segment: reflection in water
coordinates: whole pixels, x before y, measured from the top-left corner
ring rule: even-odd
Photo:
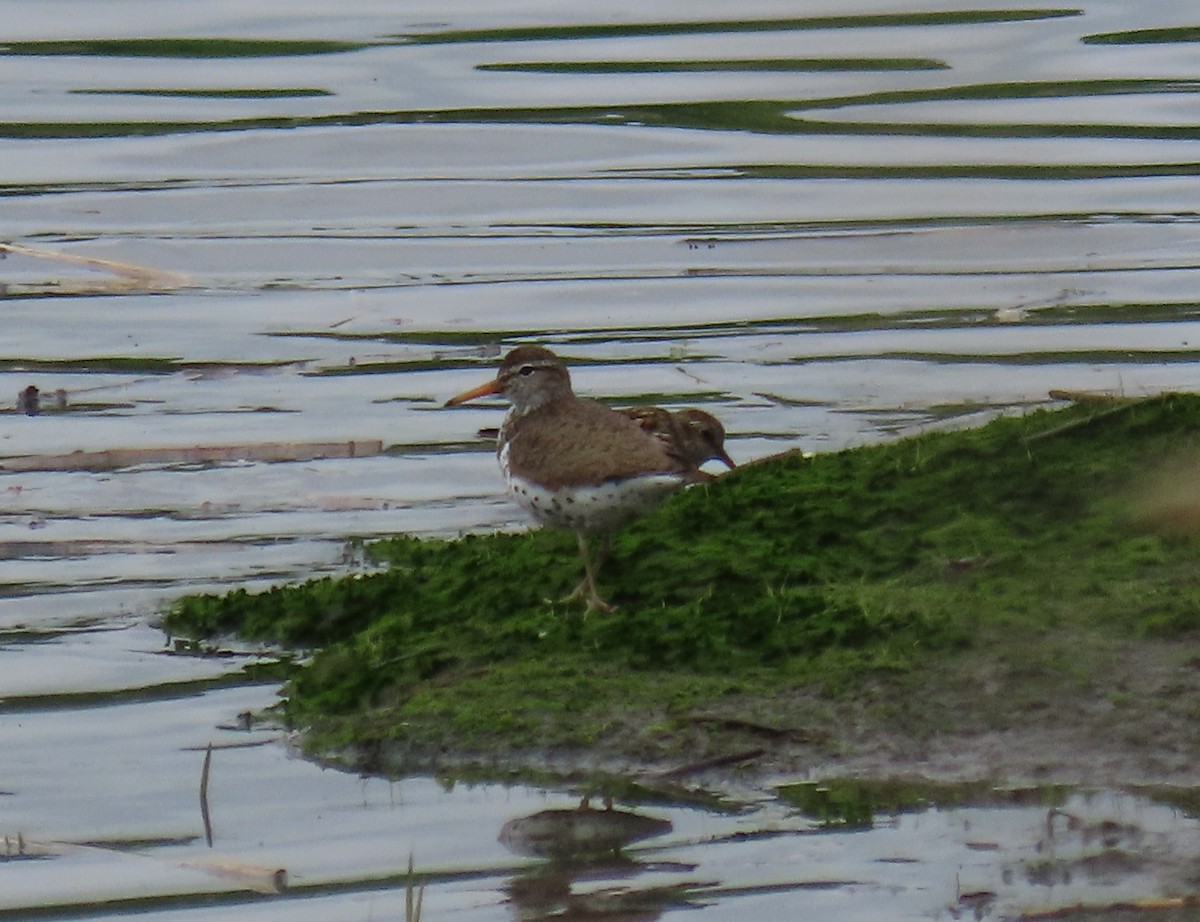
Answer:
[[[637,922],[659,919],[666,907],[687,905],[687,891],[682,887],[654,887],[630,890],[627,883],[641,871],[639,863],[623,859],[611,858],[598,863],[555,862],[513,877],[507,888],[514,918],[523,922],[556,919],[604,919],[610,922]],[[605,885],[598,889],[591,889],[585,885],[599,883]]]
[[[609,807],[603,810],[591,808],[586,802],[575,810],[551,809],[506,821],[498,838],[502,844],[517,854],[550,860],[514,877],[507,888],[516,918],[525,922],[541,919],[599,918],[628,921],[658,919],[665,904],[682,899],[679,888],[655,888],[631,890],[624,883],[645,870],[644,864],[621,853],[629,844],[668,833],[673,827],[669,821]],[[604,881],[608,886],[579,892],[577,886],[580,882]]]
[[[611,808],[595,809],[585,803],[573,810],[547,810],[507,821],[501,831],[498,839],[510,850],[520,855],[561,860],[614,855],[632,843],[665,834],[673,828],[669,821]]]

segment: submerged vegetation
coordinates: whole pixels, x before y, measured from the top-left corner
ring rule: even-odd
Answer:
[[[755,735],[838,744],[837,704],[885,681],[890,690],[873,705],[880,721],[921,710],[926,723],[905,725],[905,733],[931,732],[958,721],[957,703],[929,691],[966,658],[993,662],[988,715],[970,717],[999,727],[1053,685],[1087,689],[1104,674],[1114,646],[1191,633],[1200,627],[1200,541],[1190,526],[1200,521],[1200,477],[1200,397],[1172,395],[1146,400],[1088,402],[956,432],[942,432],[810,458],[791,454],[750,465],[676,497],[617,536],[600,583],[617,610],[585,618],[578,607],[555,603],[579,578],[572,536],[549,530],[442,540],[393,539],[370,546],[386,570],[260,592],[184,598],[167,615],[171,631],[204,636],[231,633],[316,650],[287,685],[286,713],[323,752],[349,746],[359,761],[595,748],[645,761],[703,757],[721,749],[710,729],[723,722]]]
[[[1071,789],[1066,787],[1001,788],[988,781],[940,783],[921,778],[902,777],[877,779],[835,778],[787,784],[776,789],[778,796],[826,828],[872,828],[879,816],[921,812],[931,807],[944,808],[991,805],[1002,806],[1025,805],[1055,807],[1064,803]]]

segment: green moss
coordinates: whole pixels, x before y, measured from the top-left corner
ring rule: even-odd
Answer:
[[[0,55],[42,56],[49,55],[134,58],[252,58],[330,54],[361,50],[370,46],[360,43],[313,40],[274,40],[264,39],[244,40],[220,38],[124,38],[120,39],[94,39],[19,41],[6,42],[0,49]]]
[[[234,363],[186,361],[173,357],[122,356],[64,359],[41,359],[10,357],[0,357],[0,370],[8,372],[79,372],[121,374],[131,373],[144,374],[173,374],[183,371],[197,371],[239,369],[250,370],[268,370],[289,365],[289,361],[246,362]]]
[[[948,70],[948,65],[937,59],[907,57],[849,58],[826,57],[822,58],[790,58],[674,60],[504,62],[477,65],[477,70],[506,72],[572,74],[631,74],[697,72],[704,73],[727,72],[802,72],[908,70]]]
[[[754,33],[811,29],[872,28],[884,26],[952,25],[1039,20],[1081,15],[1079,9],[1054,9],[912,12],[799,17],[782,19],[744,19],[703,21],[587,24],[568,26],[540,26],[479,30],[448,30],[403,35],[411,43],[448,43],[542,41],[553,39],[585,39],[742,32]]]
[[[1064,802],[1069,789],[1059,786],[1010,789],[997,787],[988,781],[940,783],[921,778],[888,778],[875,780],[854,778],[835,778],[785,785],[776,790],[780,799],[795,806],[802,814],[815,820],[825,827],[871,828],[876,817],[923,811],[932,807],[944,808],[991,805],[1001,806],[1037,804],[1052,807]]]
[[[854,695],[874,678],[912,676],[910,689],[967,653],[983,650],[1020,683],[990,707],[1042,707],[1053,683],[1086,690],[1112,639],[1189,634],[1200,628],[1200,541],[1185,534],[1158,533],[1139,524],[1129,497],[1150,467],[1200,448],[1200,397],[1176,396],[1091,404],[996,421],[978,430],[941,433],[806,459],[795,454],[752,465],[677,496],[618,535],[599,583],[617,611],[585,618],[577,607],[547,601],[565,596],[581,575],[573,538],[552,530],[441,541],[400,538],[371,545],[383,572],[269,590],[184,598],[167,615],[171,631],[204,635],[227,632],[319,650],[288,687],[288,714],[296,722],[313,726],[320,745],[399,743],[415,751],[614,746],[629,753],[686,758],[706,750],[693,716],[699,711],[754,713],[761,704],[804,689],[833,700]],[[954,716],[917,717],[910,701],[890,699],[872,705],[882,721],[914,721],[913,732],[929,731]],[[808,717],[799,711],[783,715],[792,731]]]

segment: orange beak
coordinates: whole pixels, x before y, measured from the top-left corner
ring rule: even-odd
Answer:
[[[479,397],[501,393],[501,389],[498,381],[494,380],[476,388],[457,395],[449,399],[444,405],[446,407],[455,406]]]

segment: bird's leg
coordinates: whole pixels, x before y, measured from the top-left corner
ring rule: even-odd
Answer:
[[[606,532],[603,536],[602,544],[592,563],[592,570],[593,576],[597,575],[610,553],[610,534]]]
[[[598,610],[606,613],[611,611],[612,606],[600,597],[595,587],[595,573],[609,552],[609,539],[605,534],[604,541],[595,563],[591,559],[588,552],[586,537],[580,530],[576,535],[581,558],[584,566],[584,578],[567,597],[561,601],[572,601],[581,597],[585,597],[587,601],[587,612]]]
[[[585,567],[585,576],[569,595],[565,597],[560,601],[573,601],[587,594],[590,601],[591,593],[591,588],[594,584],[594,578],[610,552],[610,534],[604,533],[603,542],[599,552],[588,568],[589,558],[586,549],[586,540],[581,533],[577,533],[577,540],[580,545],[580,551]]]

